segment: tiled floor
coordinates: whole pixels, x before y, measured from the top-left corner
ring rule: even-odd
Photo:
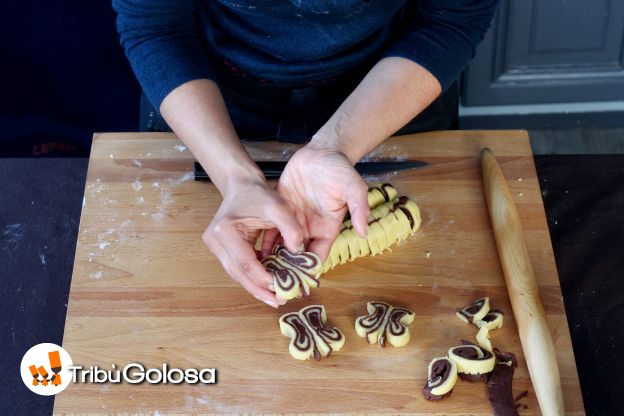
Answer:
[[[573,128],[575,129],[540,130],[529,130],[529,133],[534,154],[624,154],[624,128],[600,129]]]

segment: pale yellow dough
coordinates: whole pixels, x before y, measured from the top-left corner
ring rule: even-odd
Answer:
[[[279,245],[274,248],[273,254],[266,257],[262,260],[262,264],[274,276],[274,285],[276,297],[283,300],[288,300],[299,297],[309,295],[311,287],[319,287],[318,277],[322,271],[323,265],[318,256],[310,252],[295,253],[291,252],[282,246]]]
[[[340,233],[333,244],[327,259],[323,267],[323,274],[338,265],[353,261],[357,258],[367,256],[375,256],[389,250],[391,246],[400,242],[416,232],[421,224],[421,218],[418,206],[406,197],[398,198],[396,190],[389,184],[379,184],[369,188],[368,199],[370,209],[368,233],[367,238],[360,238],[353,229],[351,220],[346,220]]]
[[[338,351],[343,347],[345,340],[344,334],[340,330],[335,327],[326,327],[327,319],[325,308],[323,305],[311,305],[301,309],[300,311],[284,314],[279,320],[280,330],[283,335],[291,339],[289,346],[289,352],[293,358],[300,360],[307,360],[311,358],[318,360],[322,357],[328,357],[332,351]]]
[[[464,345],[450,348],[448,352],[448,357],[456,363],[458,373],[471,374],[471,375],[482,374],[487,374],[493,370],[496,363],[496,359],[494,355],[488,351],[481,350],[481,347],[474,345]],[[469,358],[463,357],[455,353],[455,350],[460,348],[474,349],[477,355],[477,358]]]
[[[358,336],[365,338],[369,344],[378,343],[381,347],[385,346],[387,340],[391,345],[398,347],[406,345],[410,339],[410,332],[407,326],[413,322],[414,318],[414,313],[408,309],[395,307],[383,302],[372,301],[367,303],[367,307],[368,315],[358,317],[355,322],[355,329]]]
[[[430,390],[432,395],[441,396],[452,390],[456,383],[458,378],[457,373],[457,366],[455,362],[447,357],[437,357],[430,362],[428,366],[428,377],[427,386],[432,389]],[[439,360],[448,360],[451,364],[451,369],[447,379],[443,383],[435,378],[432,372],[432,366]]]

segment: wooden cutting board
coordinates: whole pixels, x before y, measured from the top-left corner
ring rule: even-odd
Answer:
[[[423,223],[420,231],[390,253],[344,265],[323,276],[320,287],[308,299],[292,301],[277,311],[253,299],[228,277],[201,241],[201,234],[220,204],[220,195],[212,184],[193,182],[192,156],[172,134],[97,134],[92,147],[63,344],[76,364],[110,369],[138,361],[147,367],[217,368],[218,384],[72,384],[55,399],[55,412],[227,413],[337,413],[346,412],[478,415],[491,414],[485,383],[458,382],[451,397],[441,402],[427,402],[421,394],[428,362],[464,338],[473,340],[477,330],[454,317],[455,309],[486,295],[505,315],[505,327],[492,333],[493,346],[518,354],[520,363],[513,382],[514,396],[528,390],[519,410],[522,416],[540,413],[522,353],[490,225],[482,186],[479,152],[485,145],[495,152],[519,209],[558,356],[568,415],[585,414],[564,306],[529,141],[525,131],[448,131],[392,138],[375,150],[369,158],[420,159],[432,164],[426,169],[380,175],[367,180],[392,182],[400,193],[413,198],[421,208]],[[343,330],[347,339],[344,349],[319,362],[293,360],[288,353],[289,340],[279,333],[278,316],[313,303],[325,304],[330,322]],[[412,309],[416,315],[410,343],[402,348],[370,346],[353,331],[354,319],[365,312],[366,300],[380,300]],[[256,160],[284,160],[296,150],[295,146],[276,143],[245,144]]]

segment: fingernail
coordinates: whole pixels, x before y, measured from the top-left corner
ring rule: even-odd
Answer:
[[[255,296],[254,297],[258,300],[259,300],[264,303],[274,308],[278,308],[278,304],[270,300],[259,298],[261,297]]]
[[[275,288],[273,283],[271,283],[270,285],[269,283],[268,290],[275,292]]]

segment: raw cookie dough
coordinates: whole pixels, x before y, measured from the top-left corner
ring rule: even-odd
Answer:
[[[276,245],[273,251],[273,254],[266,257],[261,261],[265,268],[274,276],[274,285],[276,297],[285,300],[289,300],[297,297],[309,295],[310,287],[319,287],[318,277],[323,268],[320,258],[311,252],[294,253],[280,245]]]
[[[424,396],[427,400],[440,400],[450,395],[457,380],[457,366],[455,362],[447,357],[443,357],[439,358],[434,358],[430,363],[428,367],[428,379],[422,391]]]
[[[475,321],[475,325],[479,328],[479,330],[476,336],[477,344],[483,348],[489,351],[493,351],[492,345],[489,339],[489,334],[490,330],[494,330],[502,327],[503,323],[503,315],[501,311],[497,310],[491,310],[480,320]]]
[[[460,319],[466,323],[474,323],[478,321],[483,319],[490,310],[489,301],[488,296],[483,298],[479,299],[472,304],[465,307],[459,310],[456,314]]]
[[[497,358],[503,362],[499,362],[495,367],[488,381],[488,399],[492,407],[495,416],[518,416],[515,402],[512,391],[512,383],[515,364],[517,362],[514,353],[495,351]],[[507,360],[513,364],[509,365],[505,365]]]
[[[404,196],[387,201],[381,197],[371,197],[371,192],[376,192],[381,195],[377,187],[369,191],[369,203],[380,203],[380,205],[372,206],[368,221],[369,226],[367,238],[361,238],[354,232],[351,220],[346,220],[341,231],[332,246],[328,257],[323,268],[324,273],[340,264],[355,260],[357,258],[370,255],[374,256],[383,252],[395,244],[414,234],[420,228],[421,218],[419,209],[415,202]],[[396,197],[396,191],[389,184],[384,184],[385,195],[389,197]]]
[[[475,381],[487,381],[489,375],[493,370],[496,363],[496,358],[491,352],[471,343],[467,343],[467,345],[458,346],[450,348],[448,352],[448,357],[456,363],[459,377],[464,380]]]
[[[367,342],[371,344],[378,343],[381,347],[385,347],[386,340],[393,346],[398,347],[406,345],[410,339],[410,333],[407,326],[413,322],[414,318],[414,313],[408,309],[395,307],[383,302],[372,301],[367,303],[367,310],[369,315],[358,317],[355,322],[355,329],[357,334],[361,337],[366,338]]]
[[[383,203],[388,202],[394,200],[397,196],[397,191],[392,185],[387,183],[378,184],[371,186],[368,190],[368,204],[371,209],[375,208]]]
[[[289,347],[289,351],[292,357],[299,360],[307,360],[313,357],[317,361],[330,355],[332,351],[337,351],[341,349],[345,342],[345,338],[342,332],[335,327],[325,327],[327,319],[324,305],[310,305],[297,312],[288,313],[279,318],[280,332],[291,339]]]
[[[475,321],[475,325],[480,328],[485,324],[489,330],[500,329],[503,325],[503,314],[500,310],[496,310],[492,309],[480,320]]]
[[[508,352],[503,352],[498,349],[499,348],[494,348],[493,351],[498,361],[498,364],[503,364],[512,367],[517,367],[518,362],[516,357],[514,353]]]
[[[476,336],[477,344],[482,348],[489,351],[492,351],[492,345],[489,339],[489,330],[487,324],[482,324],[484,325],[481,325],[479,330]],[[480,322],[484,322],[482,321],[477,321]]]

